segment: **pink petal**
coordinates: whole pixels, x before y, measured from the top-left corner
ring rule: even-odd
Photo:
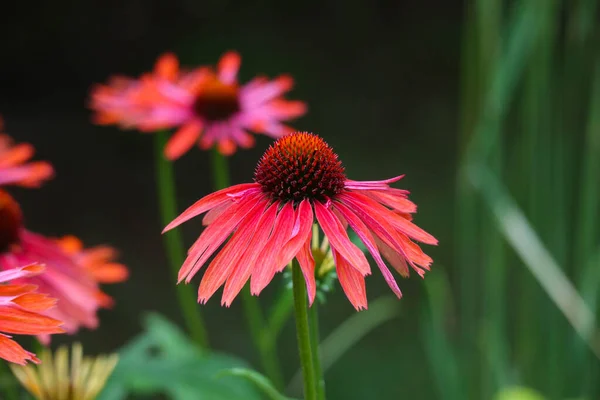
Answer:
[[[404,277],[409,277],[409,271],[407,263],[405,259],[376,236],[374,238],[381,253],[385,258],[400,275]]]
[[[242,256],[255,232],[255,229],[263,214],[267,203],[263,199],[258,207],[253,208],[251,212],[245,217],[229,241],[210,264],[203,277],[198,292],[198,301],[205,304],[214,293],[232,274],[237,264],[237,260]]]
[[[305,243],[299,252],[296,256],[304,277],[306,284],[309,301],[309,306],[313,304],[316,294],[315,267],[315,263],[312,252],[311,247],[311,236],[309,236]]]
[[[260,221],[255,225],[249,228],[255,233],[247,246],[243,254],[236,263],[235,268],[227,280],[224,290],[222,300],[222,305],[229,307],[234,299],[250,277],[252,271],[256,266],[256,261],[265,246],[273,228],[277,213],[278,204],[274,203],[269,208],[261,217]]]
[[[202,220],[202,224],[205,226],[212,224],[215,220],[217,218],[230,207],[235,203],[232,200],[231,202],[227,202],[223,203],[208,211],[205,215]]]
[[[345,182],[345,189],[362,190],[372,190],[376,189],[385,190],[389,188],[388,184],[396,182],[403,178],[406,175],[401,175],[386,180],[376,181],[356,181],[347,179]]]
[[[433,245],[437,245],[438,243],[437,239],[413,223],[409,221],[402,216],[397,214],[392,213],[390,221],[394,227],[404,234],[414,239],[427,244]]]
[[[393,209],[402,213],[406,213],[408,214],[417,212],[417,207],[414,203],[409,200],[404,196],[400,197],[392,194],[387,193],[384,191],[373,190],[371,191],[365,191],[365,194],[376,201],[380,202]]]
[[[388,221],[388,214],[393,214],[393,212],[374,202],[379,208],[373,208],[360,202],[354,197],[358,194],[351,192],[339,194],[338,200],[348,207],[354,213],[368,226],[371,231],[388,246],[410,262],[402,245],[402,241],[400,238],[400,234]]]
[[[180,270],[178,276],[178,283],[185,278],[187,283],[191,280],[193,276],[227,238],[242,220],[254,209],[266,205],[266,200],[259,194],[250,195],[229,208],[210,225],[206,228],[188,252],[188,256]]]
[[[357,311],[368,308],[367,305],[366,289],[365,280],[362,274],[354,268],[336,251],[332,249],[332,253],[335,261],[338,278],[344,292],[351,303]]]
[[[172,229],[192,218],[209,210],[229,200],[230,199],[228,195],[242,192],[251,189],[255,189],[260,190],[259,185],[255,183],[249,183],[245,184],[241,184],[232,186],[218,191],[206,196],[199,200],[187,209],[179,216],[163,229],[163,233]]]
[[[354,214],[346,207],[343,204],[337,203],[333,206],[342,214],[370,252],[376,262],[388,285],[399,299],[403,296],[394,278],[381,257],[374,239],[366,225]]]
[[[241,63],[241,58],[239,54],[235,52],[226,52],[221,58],[218,63],[217,69],[218,71],[218,77],[220,81],[226,84],[231,84],[236,82],[237,76],[238,71]]]
[[[38,264],[34,264],[16,268],[10,269],[0,273],[0,282],[6,282],[17,279],[31,277],[39,274],[43,272],[45,268]]]
[[[316,217],[323,231],[329,240],[331,248],[338,252],[355,268],[363,275],[367,275],[371,273],[368,261],[365,256],[356,245],[351,242],[341,223],[329,209],[317,201],[314,204]]]
[[[175,160],[192,148],[200,136],[203,126],[199,120],[195,120],[182,126],[169,140],[165,148],[165,156],[170,160]]]
[[[252,273],[251,282],[251,293],[256,296],[265,288],[272,279],[276,271],[277,266],[276,262],[278,255],[285,244],[291,236],[295,221],[294,216],[294,212],[292,203],[288,201],[282,208],[276,218],[271,235],[257,261],[255,269]]]
[[[20,345],[10,338],[10,336],[0,334],[0,358],[16,364],[22,365],[26,365],[28,361],[38,364],[40,363],[40,360],[36,357],[34,353],[29,352],[23,349]]]
[[[278,255],[275,268],[279,271],[286,267],[299,252],[307,239],[311,237],[313,220],[313,215],[311,206],[309,201],[305,199],[299,205],[295,213],[296,215],[296,221],[291,234],[291,237],[281,250]]]

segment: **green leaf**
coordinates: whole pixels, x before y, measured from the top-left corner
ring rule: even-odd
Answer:
[[[270,381],[264,376],[256,371],[244,368],[233,368],[231,369],[225,370],[218,373],[217,377],[227,376],[227,375],[245,378],[247,380],[251,382],[255,385],[265,393],[269,399],[274,400],[292,400],[279,393]]]
[[[214,379],[219,371],[248,366],[242,361],[228,355],[201,350],[173,324],[160,315],[150,314],[145,319],[146,331],[135,338],[119,352],[120,360],[99,400],[117,400],[124,399],[130,394],[144,394],[163,393],[175,400],[197,400],[208,399],[213,400],[262,399],[255,387],[247,382],[231,377]]]
[[[494,400],[545,400],[545,398],[534,390],[524,387],[510,387],[499,392],[496,396]]]

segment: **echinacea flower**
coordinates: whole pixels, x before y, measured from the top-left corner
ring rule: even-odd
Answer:
[[[3,122],[0,117],[0,185],[6,185],[10,184],[28,187],[38,187],[44,181],[53,176],[53,168],[49,163],[41,161],[33,162],[28,162],[34,154],[34,147],[26,143],[14,144],[12,140],[8,135],[1,133],[3,128]]]
[[[118,362],[118,356],[115,354],[92,357],[83,356],[83,349],[79,343],[75,343],[72,347],[70,355],[67,346],[60,346],[53,355],[47,348],[40,356],[42,364],[36,367],[30,365],[21,367],[17,366],[11,366],[12,371],[20,382],[36,400],[94,400],[102,390]]]
[[[177,58],[171,53],[158,58],[153,74],[147,74],[136,80],[120,77],[115,78],[107,85],[97,85],[91,93],[91,108],[96,111],[95,121],[100,124],[118,124],[125,128],[135,128],[147,132],[165,129],[178,128],[165,148],[165,155],[172,160],[177,159],[197,143],[205,150],[216,144],[222,154],[229,155],[235,152],[237,145],[246,148],[253,146],[254,139],[247,130],[277,138],[294,131],[281,122],[301,116],[307,111],[304,102],[286,100],[281,96],[293,87],[293,79],[285,74],[272,80],[259,76],[241,86],[236,79],[242,58],[236,52],[228,52],[222,56],[215,70],[210,67],[200,67],[191,71],[180,71]]]
[[[187,284],[191,279],[229,237],[227,242],[208,266],[199,287],[198,301],[204,303],[224,284],[222,303],[228,307],[249,279],[252,294],[258,295],[279,271],[296,258],[304,275],[311,305],[315,297],[315,263],[311,250],[312,225],[315,218],[329,242],[340,283],[349,300],[357,310],[367,308],[365,277],[372,272],[364,253],[348,238],[347,225],[352,229],[368,249],[393,292],[400,298],[401,292],[384,259],[402,276],[409,276],[409,265],[422,277],[432,261],[413,240],[435,245],[438,240],[411,222],[411,214],[416,212],[416,205],[407,199],[408,191],[389,187],[390,183],[398,181],[402,176],[380,181],[354,181],[346,178],[344,169],[336,154],[320,137],[309,133],[294,133],[278,140],[266,151],[256,167],[253,183],[236,185],[211,194],[199,200],[166,227],[167,231],[196,216],[206,212],[203,221],[206,228],[188,252],[188,256],[179,272],[179,282],[185,280]]]
[[[29,361],[39,364],[39,359],[32,353],[25,350],[7,334],[31,335],[52,334],[65,332],[60,326],[62,322],[41,314],[55,306],[56,300],[36,291],[37,286],[29,284],[6,284],[6,282],[36,276],[44,271],[44,267],[32,264],[0,272],[0,321],[0,358],[16,364],[24,365]]]
[[[99,280],[93,265],[88,264],[80,252],[72,252],[72,249],[66,249],[57,241],[29,231],[24,228],[21,210],[15,200],[7,193],[0,190],[0,270],[8,270],[24,265],[35,263],[43,263],[46,267],[45,273],[35,277],[28,278],[23,282],[37,285],[40,292],[45,293],[59,300],[56,307],[45,314],[64,322],[64,329],[69,333],[75,333],[81,325],[90,328],[96,328],[98,324],[97,312],[99,308],[112,305],[112,299],[101,291],[98,284]]]

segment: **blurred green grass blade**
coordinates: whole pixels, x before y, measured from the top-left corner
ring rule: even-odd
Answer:
[[[351,316],[330,333],[325,339],[321,341],[319,348],[321,355],[321,368],[324,373],[346,352],[370,332],[384,323],[399,316],[400,314],[400,307],[397,298],[393,296],[384,296],[370,303],[368,310],[356,313]],[[302,378],[301,371],[297,370],[288,387],[290,393],[296,393],[301,391],[302,383]]]
[[[554,79],[557,68],[555,63],[556,31],[559,15],[558,0],[528,0],[537,4],[539,31],[533,47],[525,77],[523,98],[520,115],[524,148],[521,177],[525,183],[525,212],[529,222],[538,233],[541,241],[550,247],[553,257],[563,266],[566,261],[566,220],[568,216],[566,212],[554,213],[558,209],[564,209],[564,165],[556,166],[561,158],[562,150],[557,144],[561,139],[560,125],[553,95],[557,86]],[[554,307],[545,307],[545,297],[537,282],[522,269],[520,273],[520,281],[518,318],[517,357],[523,377],[528,383],[557,395],[562,391],[563,380],[547,378],[560,375],[564,356],[561,344],[565,340],[566,327],[562,318]],[[540,350],[544,348],[544,356],[540,357]],[[554,218],[547,217],[554,214]]]
[[[516,3],[511,12],[508,24],[504,35],[507,39],[504,52],[495,65],[486,94],[483,99],[483,107],[475,129],[475,134],[468,145],[466,156],[468,162],[479,161],[485,161],[493,147],[498,141],[501,123],[506,115],[517,84],[522,75],[534,44],[539,33],[539,22],[537,5],[533,2],[520,1]]]
[[[577,228],[574,245],[574,262],[578,276],[578,286],[588,304],[592,305],[595,316],[598,299],[598,288],[593,286],[598,284],[598,256],[595,248],[599,232],[598,228],[600,196],[600,178],[598,173],[600,169],[600,59],[597,59],[595,67],[591,97],[588,114],[588,118],[583,146],[583,152],[580,172],[581,176],[577,222]],[[575,338],[575,346],[573,356],[574,368],[583,368],[583,385],[587,391],[595,391],[598,385],[594,377],[599,372],[597,363],[591,366],[589,357],[585,347],[585,343]]]
[[[439,265],[437,270],[424,280],[428,299],[428,306],[423,308],[421,314],[421,328],[423,340],[438,391],[439,398],[443,400],[460,400],[468,398],[466,388],[463,383],[465,378],[461,373],[453,347],[447,337],[445,324],[450,296],[450,286],[447,278],[444,274],[442,269]]]
[[[600,168],[600,61],[597,61],[595,69],[592,96],[589,109],[589,114],[584,145],[584,153],[582,158],[580,192],[579,199],[577,231],[575,243],[576,253],[576,263],[583,263],[592,255],[594,243],[597,241],[600,197],[600,180],[599,176]]]
[[[252,383],[258,388],[271,400],[293,400],[293,399],[286,397],[278,392],[271,382],[263,375],[253,370],[245,368],[233,368],[225,370],[218,372],[216,376],[218,378],[224,376],[231,376],[240,377],[245,379]]]
[[[575,330],[584,340],[597,357],[600,358],[600,344],[598,340],[594,314],[543,244],[523,214],[498,180],[486,167],[479,165],[470,165],[469,170],[469,176],[473,185],[479,190],[495,216],[499,228],[503,233],[507,241],[517,253],[550,298],[564,315]]]
[[[590,36],[597,22],[598,0],[580,0],[571,2],[572,7],[571,8],[572,11],[569,16],[567,25],[568,31],[568,36],[578,42],[582,42]]]

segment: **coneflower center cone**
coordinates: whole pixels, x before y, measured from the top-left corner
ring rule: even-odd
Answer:
[[[318,136],[309,133],[303,132],[289,135],[282,138],[273,144],[265,153],[257,165],[254,178],[257,183],[261,185],[263,192],[275,200],[290,201],[298,202],[304,199],[323,201],[334,197],[343,190],[346,178],[344,169],[341,162],[328,144]]]
[[[216,77],[212,77],[201,85],[198,94],[194,103],[194,111],[203,118],[211,122],[228,120],[234,114],[240,111],[239,92],[238,84],[227,84],[220,82]]]
[[[11,246],[19,242],[19,231],[22,224],[22,215],[20,207],[18,204],[7,192],[0,190],[0,252],[4,252],[10,249]]]

